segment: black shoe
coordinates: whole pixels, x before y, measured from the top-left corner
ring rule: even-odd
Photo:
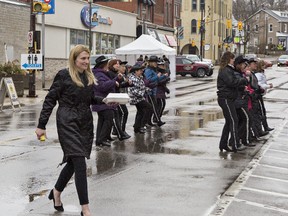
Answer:
[[[55,206],[55,201],[54,197],[53,188],[50,192],[49,196],[48,197],[49,200],[53,200],[54,209],[60,212],[63,212],[64,210],[63,205],[61,202],[61,206]]]
[[[265,127],[265,131],[268,132],[274,130],[274,128],[267,127],[266,129]]]
[[[244,146],[251,147],[255,147],[256,145],[252,143],[243,143]]]
[[[108,141],[104,141],[100,143],[95,144],[97,145],[95,146],[104,146],[111,147],[111,145]]]
[[[122,136],[121,137],[120,135],[119,140],[122,141],[126,139],[128,139],[132,136],[128,135],[129,136],[124,135]]]
[[[239,145],[241,146],[237,146],[237,151],[242,151],[246,149],[247,148],[243,145]]]
[[[143,128],[138,128],[140,129],[134,129],[134,132],[137,133],[143,134],[147,131]]]
[[[124,132],[125,136],[130,136],[131,137],[125,130]]]
[[[260,138],[261,137],[266,135],[270,133],[267,131],[263,131],[259,133]]]
[[[111,137],[108,137],[107,140],[110,141],[114,141],[115,139]]]
[[[160,127],[165,124],[167,123],[165,122],[160,121],[156,124]]]
[[[147,123],[146,126],[149,127],[155,127],[157,125],[155,124],[154,124],[150,122],[151,123]]]
[[[117,132],[116,131],[112,131],[112,135],[113,135],[117,136]]]
[[[226,152],[233,152],[233,150],[231,150],[228,146],[224,148],[220,147],[219,148],[222,153],[224,149]]]

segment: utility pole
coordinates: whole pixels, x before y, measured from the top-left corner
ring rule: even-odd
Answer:
[[[92,1],[94,0],[88,0],[89,2],[89,49],[91,53],[92,50]]]
[[[202,62],[203,58],[203,45],[204,39],[205,27],[204,12],[205,9],[202,6],[201,8],[201,17],[200,32],[200,58]]]
[[[29,70],[29,91],[27,97],[37,97],[36,93],[35,80],[35,70]],[[36,21],[36,14],[33,13],[33,0],[30,0],[31,5],[30,6],[30,31],[33,32],[33,36],[35,39]],[[29,54],[37,53],[36,52],[35,41],[33,38],[33,43],[32,47],[29,48]]]

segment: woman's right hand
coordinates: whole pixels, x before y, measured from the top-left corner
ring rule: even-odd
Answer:
[[[46,130],[38,128],[35,130],[35,132],[38,140],[39,140],[42,138],[40,137],[44,135],[46,138]]]

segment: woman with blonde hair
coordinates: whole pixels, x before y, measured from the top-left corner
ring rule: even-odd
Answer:
[[[66,163],[60,174],[54,187],[50,192],[48,198],[53,201],[54,209],[60,212],[64,211],[63,205],[61,199],[61,195],[67,184],[74,174],[76,188],[80,204],[82,208],[81,215],[90,216],[87,184],[86,165],[85,158],[89,159],[91,153],[93,138],[93,118],[90,106],[92,104],[98,104],[102,103],[103,97],[94,97],[93,87],[96,83],[95,78],[90,68],[90,52],[88,48],[82,45],[76,45],[70,52],[68,68],[60,70],[56,75],[48,93],[44,101],[37,128],[35,132],[39,140],[42,136],[46,136],[46,126],[53,109],[58,101],[59,106],[56,114],[57,126],[57,130],[60,144],[64,154],[62,164]]]

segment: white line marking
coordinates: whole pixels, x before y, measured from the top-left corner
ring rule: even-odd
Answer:
[[[269,168],[278,169],[284,170],[288,170],[288,168],[275,166],[264,164],[260,164],[260,166],[261,166]]]
[[[288,154],[288,151],[278,150],[269,148],[268,151],[271,151],[284,153]]]
[[[275,192],[263,190],[246,187],[244,187],[241,189],[255,192],[258,192],[263,194],[274,195],[279,197],[279,196],[283,197],[288,198],[288,194],[286,194]]]
[[[270,210],[272,210],[284,213],[288,213],[288,210],[283,209],[273,206],[268,205],[264,205],[259,203],[248,201],[235,198],[235,201],[238,202],[245,202],[245,204],[246,204],[258,207],[263,208]]]
[[[283,182],[288,183],[288,180],[276,178],[263,176],[255,175],[251,175],[251,177],[259,178],[264,179],[270,180]]]

